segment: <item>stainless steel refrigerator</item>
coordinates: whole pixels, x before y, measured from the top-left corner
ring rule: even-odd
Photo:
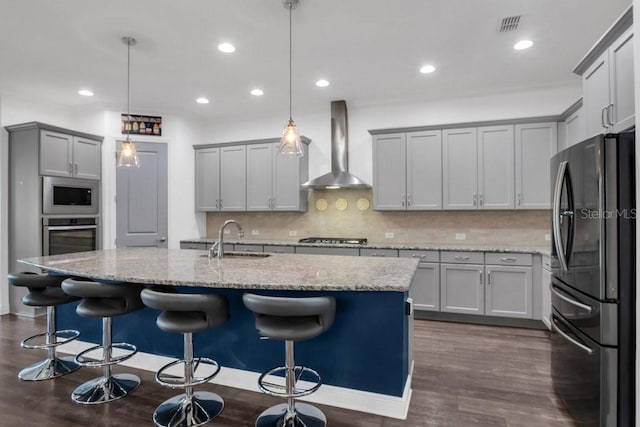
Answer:
[[[555,393],[562,399],[578,426],[634,426],[635,386],[635,216],[635,146],[634,133],[595,136],[556,154],[551,161],[552,187],[552,325],[555,332],[552,336],[551,371]]]

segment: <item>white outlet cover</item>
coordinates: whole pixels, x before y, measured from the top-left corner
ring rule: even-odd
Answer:
[[[251,231],[251,235],[258,235],[260,234],[258,229],[252,229]]]
[[[296,237],[297,235],[297,231],[295,230],[290,230],[289,233],[289,237]]]
[[[455,239],[458,240],[466,240],[466,234],[464,233],[456,233],[455,235]]]
[[[550,233],[546,233],[544,237],[545,239],[545,241],[551,241],[551,235]]]
[[[394,232],[385,232],[385,238],[389,239],[393,239],[395,236]]]

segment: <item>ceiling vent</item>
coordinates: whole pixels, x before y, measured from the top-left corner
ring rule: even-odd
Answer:
[[[521,17],[521,15],[517,15],[517,16],[506,17],[502,19],[502,20],[499,32],[505,32],[512,31],[516,30],[520,21]]]

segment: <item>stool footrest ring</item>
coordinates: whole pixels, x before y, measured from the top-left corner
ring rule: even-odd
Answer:
[[[286,386],[284,385],[285,375],[277,375],[283,380],[283,384],[274,383],[266,380],[266,377],[278,374],[286,374],[287,370],[287,367],[280,366],[282,367],[275,367],[259,376],[258,385],[261,391],[268,395],[286,398],[297,398],[311,394],[318,390],[322,383],[320,375],[314,370],[310,368],[302,366],[295,366],[294,369],[295,381],[295,385],[305,373],[309,374],[314,378],[307,382],[315,383],[316,384],[306,389],[296,388],[294,384],[294,392],[290,393],[286,393]]]
[[[53,334],[55,341],[51,343],[37,344],[29,344],[29,342],[34,340],[38,338],[46,338],[47,333],[40,333],[29,337],[23,340],[20,344],[22,348],[29,349],[46,349],[56,347],[65,344],[78,338],[80,334],[79,331],[75,330],[68,329],[66,330],[55,331]],[[66,334],[71,335],[68,337],[63,336],[61,340],[58,339],[58,337]]]
[[[188,384],[183,377],[165,374],[165,371],[170,368],[177,365],[187,363],[182,359],[178,359],[163,366],[156,374],[156,381],[161,385],[174,389],[190,387],[200,385],[210,381],[212,379],[220,372],[220,365],[215,361],[209,358],[200,357],[198,358],[194,358],[193,363],[193,371],[194,377]],[[206,377],[195,377],[195,372],[201,363],[214,366],[214,372]]]
[[[107,361],[86,359],[86,354],[93,351],[104,348],[102,345],[97,345],[83,351],[76,355],[75,359],[78,364],[84,367],[100,367],[110,365],[118,364],[130,358],[137,353],[137,347],[128,343],[121,342],[119,343],[112,343],[109,349],[121,349],[129,352],[115,358],[111,358]]]

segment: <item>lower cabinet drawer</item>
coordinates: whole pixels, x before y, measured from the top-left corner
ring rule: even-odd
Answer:
[[[295,251],[294,247],[292,246],[268,245],[264,245],[264,252],[269,253],[288,253],[293,254]]]
[[[336,255],[359,256],[359,249],[357,248],[326,247],[297,246],[295,250],[297,254],[315,254]]]
[[[471,264],[484,264],[484,252],[471,252],[449,251],[442,251],[440,255],[440,260],[442,263]]]
[[[398,257],[398,250],[392,249],[380,249],[364,248],[360,250],[360,256],[383,257]]]
[[[209,245],[210,244],[199,242],[181,242],[180,245],[180,249],[189,249],[204,250],[208,249]]]
[[[232,250],[239,252],[263,252],[263,247],[262,245],[240,244],[234,244],[234,249]]]
[[[440,259],[439,253],[438,251],[420,250],[406,250],[404,249],[399,251],[399,256],[402,257],[420,259],[420,262],[438,263]]]
[[[526,266],[532,266],[533,262],[533,258],[532,254],[512,253],[485,253],[485,261],[487,265],[503,265]]]

